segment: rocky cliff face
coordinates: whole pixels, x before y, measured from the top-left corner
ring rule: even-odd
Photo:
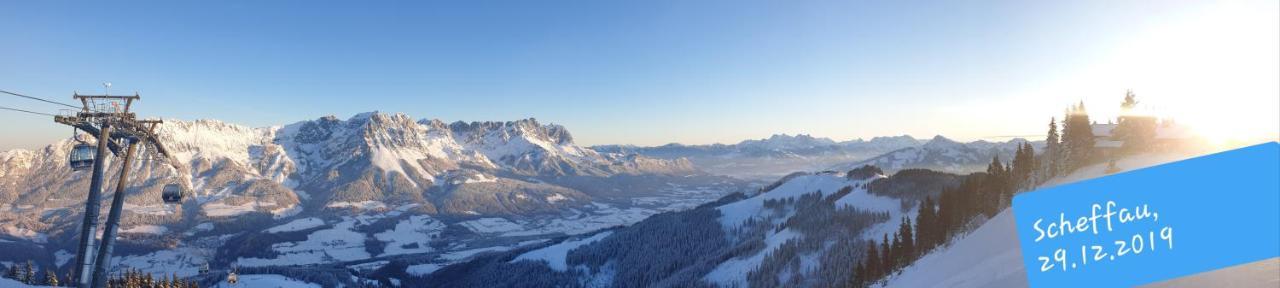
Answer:
[[[344,120],[331,116],[282,126],[253,128],[212,120],[168,120],[156,130],[180,168],[174,170],[160,160],[143,157],[131,166],[130,186],[127,191],[125,220],[129,225],[199,223],[199,219],[237,217],[253,214],[283,218],[306,212],[411,209],[427,214],[506,215],[549,213],[590,203],[593,195],[542,180],[565,176],[606,178],[617,175],[652,175],[675,176],[700,173],[685,159],[665,160],[641,156],[599,152],[576,145],[567,129],[558,125],[544,125],[533,119],[503,122],[445,123],[439,120],[414,120],[407,115],[374,112],[360,114]],[[0,152],[0,204],[0,221],[7,230],[42,231],[79,221],[90,173],[70,171],[65,159],[74,143],[66,139],[38,150],[16,150]],[[191,186],[193,193],[179,205],[164,205],[160,199],[160,188],[172,182]],[[107,159],[108,180],[119,173],[121,166]],[[111,190],[104,191],[104,203],[109,203]]]

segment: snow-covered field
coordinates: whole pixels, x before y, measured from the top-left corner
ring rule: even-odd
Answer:
[[[266,288],[322,288],[319,284],[305,282],[280,275],[270,274],[251,274],[249,275],[239,275],[237,284],[230,284],[225,281],[220,282],[214,287],[243,287]]]
[[[273,250],[281,254],[277,257],[269,259],[255,258],[239,258],[238,263],[244,266],[302,265],[338,261],[350,261],[370,258],[364,247],[365,235],[352,230],[355,224],[355,219],[348,218],[343,221],[335,224],[332,228],[316,231],[307,236],[307,241],[279,243],[272,245]]]
[[[142,255],[137,255],[122,257],[117,256],[112,258],[113,267],[120,269],[125,267],[135,269],[143,272],[152,273],[158,275],[166,275],[175,273],[181,277],[186,277],[198,274],[198,268],[208,261],[200,255],[204,253],[193,248],[180,248],[171,250],[161,250]]]
[[[428,216],[422,215],[416,215],[403,220],[399,221],[393,229],[373,235],[378,240],[387,243],[382,256],[404,254],[429,252],[433,250],[428,243],[439,236],[446,226],[442,223]]]
[[[424,276],[432,273],[438,270],[444,266],[444,264],[429,263],[427,264],[421,264],[411,265],[406,268],[406,273],[416,276]]]
[[[168,228],[163,226],[153,225],[140,225],[118,231],[123,234],[133,233],[134,234],[145,234],[162,235],[168,232]]]
[[[287,223],[275,226],[264,231],[268,233],[276,233],[297,231],[309,229],[325,225],[324,220],[314,217],[307,217],[309,218],[304,218],[293,220]]]
[[[518,256],[509,262],[526,261],[540,261],[544,262],[552,269],[558,271],[567,271],[566,259],[568,252],[584,245],[596,242],[612,234],[612,231],[605,231],[584,239],[568,240],[549,246],[527,252]]]

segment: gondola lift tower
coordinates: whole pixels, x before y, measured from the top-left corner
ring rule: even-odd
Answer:
[[[131,163],[140,145],[145,147],[150,156],[165,160],[176,172],[181,173],[179,167],[154,132],[157,125],[162,124],[161,120],[139,120],[131,110],[133,104],[140,99],[140,95],[111,95],[105,91],[103,95],[82,95],[77,92],[71,96],[82,104],[80,111],[54,116],[55,122],[73,127],[74,131],[86,133],[96,139],[96,146],[78,140],[69,156],[69,166],[74,170],[89,170],[91,177],[77,251],[71,284],[77,287],[106,287],[110,259],[119,227],[119,222]],[[94,239],[97,232],[104,172],[104,161],[107,156],[118,156],[121,167],[115,191],[103,230],[101,245]],[[179,203],[185,194],[187,185],[174,181],[163,188],[163,200],[167,203]],[[111,83],[103,83],[104,88],[110,88]]]

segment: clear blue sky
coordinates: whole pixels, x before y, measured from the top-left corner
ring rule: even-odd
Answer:
[[[1096,106],[1117,106],[1125,88],[1134,88],[1154,105],[1184,114],[1193,96],[1174,94],[1213,91],[1218,84],[1239,87],[1237,104],[1278,107],[1280,8],[1274,0],[1225,4],[1166,1],[935,1],[453,1],[449,3],[272,1],[196,1],[116,2],[4,1],[0,7],[0,89],[68,101],[72,91],[101,92],[101,82],[114,82],[113,92],[141,92],[140,115],[188,119],[214,118],[256,127],[283,124],[334,114],[344,119],[356,113],[377,110],[448,121],[507,120],[530,117],[567,126],[582,144],[640,144],[733,142],[778,133],[806,133],[838,139],[906,134],[924,137],[942,134],[965,140],[1000,135],[1043,133],[1046,121],[1080,98]],[[0,149],[39,147],[71,132],[46,118],[0,111]],[[52,112],[59,107],[0,95],[0,105]],[[1244,112],[1256,123],[1279,118],[1275,109]],[[1206,77],[1220,77],[1215,84],[1190,89],[1179,84]],[[1210,41],[1221,45],[1151,53]],[[1188,59],[1214,59],[1183,65],[1165,64]],[[1260,126],[1254,130],[1280,130],[1277,126]],[[1218,60],[1224,54],[1248,56]]]

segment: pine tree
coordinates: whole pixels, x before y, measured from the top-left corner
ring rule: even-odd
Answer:
[[[1046,160],[1044,164],[1047,169],[1046,179],[1057,175],[1057,170],[1055,165],[1060,157],[1061,147],[1058,130],[1055,117],[1050,120],[1048,134],[1045,141],[1046,145],[1045,158]]]
[[[19,276],[18,266],[15,264],[9,266],[6,273],[4,277],[6,278],[18,280]]]
[[[884,234],[882,239],[881,246],[881,261],[880,265],[882,276],[890,274],[894,270],[893,253],[892,248],[892,243],[889,239],[888,234]]]
[[[882,257],[881,257],[875,241],[868,241],[868,246],[866,250],[866,255],[864,259],[865,264],[864,267],[867,276],[863,278],[867,284],[878,279],[882,273],[881,262]]]
[[[1118,118],[1118,123],[1113,133],[1113,137],[1117,140],[1123,141],[1122,150],[1129,153],[1139,152],[1149,149],[1156,135],[1156,130],[1157,126],[1155,117],[1143,114],[1132,111],[1137,107],[1138,103],[1136,96],[1131,90],[1128,90],[1121,105],[1121,114]]]
[[[1064,121],[1062,138],[1064,154],[1061,160],[1064,163],[1059,171],[1061,173],[1069,173],[1087,164],[1091,161],[1092,153],[1094,146],[1094,137],[1089,117],[1082,101],[1070,109],[1069,108],[1067,117]]]
[[[935,222],[937,217],[935,208],[931,197],[927,196],[921,203],[917,212],[915,233],[917,250],[922,255],[926,252],[934,247],[934,231]]]
[[[27,260],[21,282],[28,284],[34,284],[37,280],[35,276],[35,269],[33,264],[31,260]]]
[[[45,281],[44,279],[44,284],[48,286],[57,287],[59,286],[59,281],[57,275],[51,269],[47,270],[46,269]]]
[[[900,232],[902,241],[901,262],[903,266],[915,259],[916,251],[916,247],[915,238],[912,231],[913,227],[910,217],[903,217],[902,223],[900,226]]]

